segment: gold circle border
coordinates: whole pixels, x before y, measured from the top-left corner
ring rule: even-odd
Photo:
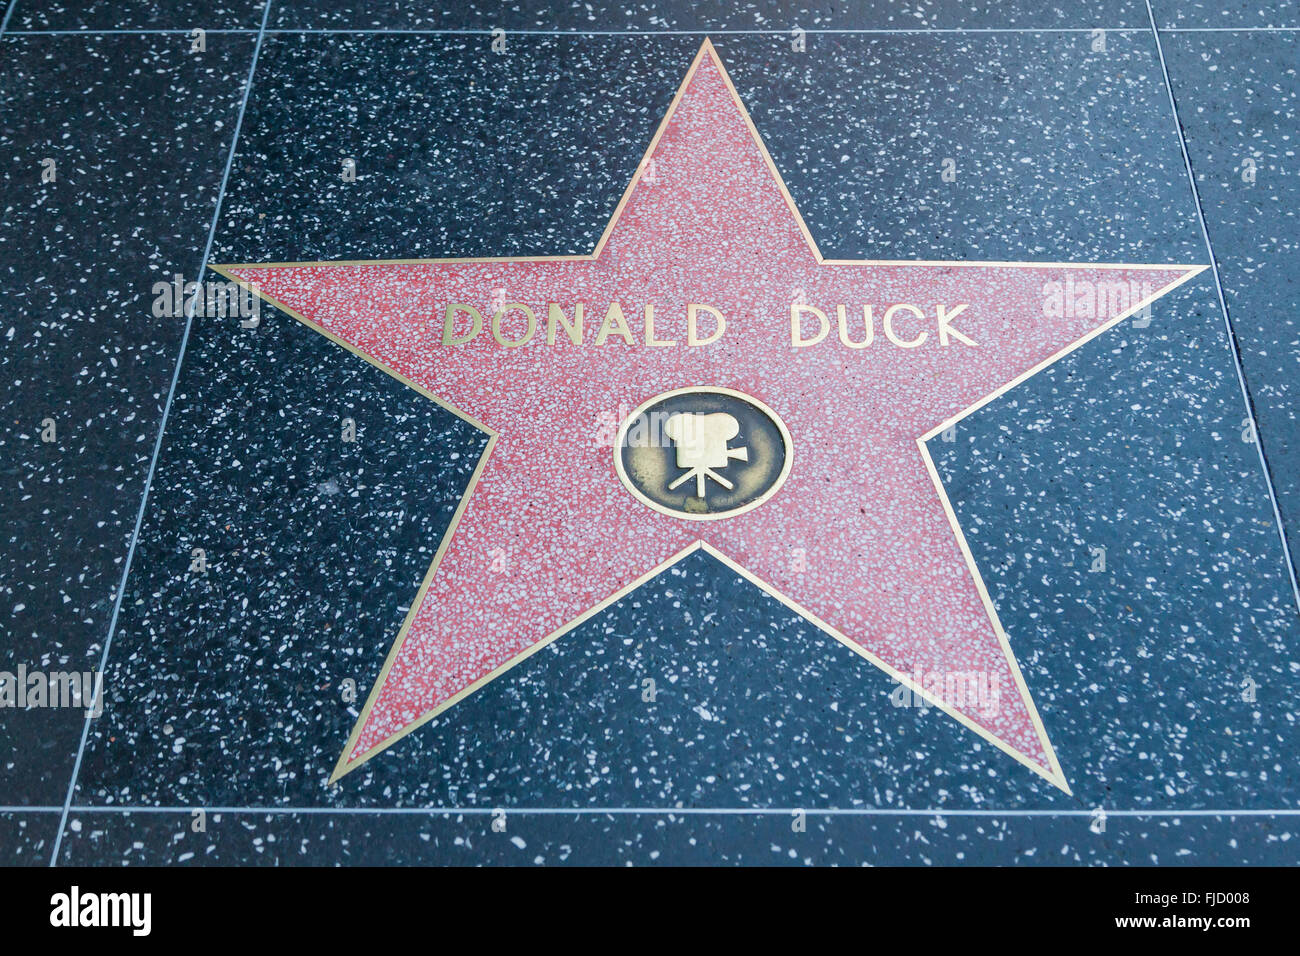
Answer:
[[[621,423],[614,441],[613,454],[615,469],[622,485],[639,501],[657,512],[679,519],[698,521],[717,520],[734,517],[752,510],[767,502],[783,486],[789,475],[793,462],[793,441],[787,426],[775,411],[757,398],[733,389],[713,386],[692,386],[672,390],[658,394],[641,403]],[[766,414],[776,425],[782,437],[785,453],[783,468],[768,490],[748,504],[725,512],[704,514],[688,514],[667,508],[645,496],[633,483],[624,469],[621,452],[626,434],[632,423],[650,406],[669,398],[690,393],[708,393],[726,395],[751,404]]]

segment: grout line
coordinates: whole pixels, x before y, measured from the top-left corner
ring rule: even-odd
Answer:
[[[1214,33],[1221,32],[1225,33],[1238,32],[1293,32],[1300,31],[1300,26],[1251,26],[1229,27],[1213,27],[1195,26],[1193,27],[1164,27],[1159,29],[1163,32],[1170,33],[1188,33],[1203,32]]]
[[[27,805],[5,805],[0,807],[0,813],[59,813],[63,811],[63,806]]]
[[[137,36],[190,35],[196,27],[185,28],[129,29],[91,29],[17,30],[8,31],[9,35],[16,36],[84,36],[89,37],[122,35]],[[257,35],[260,31],[254,28],[203,28],[206,34],[238,34]]]
[[[788,28],[776,29],[631,29],[583,30],[505,29],[506,35],[565,36],[769,36],[788,37],[797,24]],[[806,35],[908,35],[965,33],[988,34],[1013,33],[1088,33],[1097,28],[804,28]],[[398,28],[393,29],[299,28],[288,28],[268,31],[272,33],[297,34],[414,34],[490,36],[493,28],[433,29]],[[1145,28],[1129,27],[1110,28],[1110,32],[1145,32]]]
[[[1151,29],[1165,84],[1192,195],[1208,255],[1227,336],[1227,344],[1232,357],[1247,415],[1253,431],[1255,444],[1280,540],[1285,566],[1298,612],[1300,612],[1300,585],[1297,581],[1295,562],[1290,550],[1283,519],[1276,495],[1271,471],[1264,451],[1263,436],[1259,430],[1253,401],[1246,382],[1240,344],[1229,310],[1224,293],[1217,259],[1214,252],[1182,125],[1178,115],[1175,95],[1150,0],[1145,0],[1151,24]]]
[[[552,816],[623,815],[741,816],[790,815],[801,812],[811,816],[928,816],[1015,817],[1094,817],[1100,810],[1105,816],[1143,818],[1228,816],[1235,817],[1282,817],[1300,816],[1300,808],[1252,809],[1217,809],[1159,810],[1093,808],[1086,809],[858,808],[775,807],[502,807],[372,807],[350,808],[309,807],[219,807],[198,804],[191,806],[77,806],[70,808],[78,814],[191,814],[198,809],[208,814],[241,814],[347,816],[493,815],[497,813]]]
[[[135,524],[113,607],[106,639],[100,658],[99,673],[104,674],[143,521],[179,376],[193,323],[195,297],[191,301],[170,386],[164,406]],[[266,0],[262,23],[263,30],[259,33],[254,47],[241,103],[232,134],[232,139],[220,186],[198,275],[200,282],[206,269],[220,215],[258,60],[271,7],[271,0]],[[93,717],[88,713],[85,720],[50,860],[50,867],[56,866],[61,842],[72,801]],[[103,695],[102,681],[97,691]]]
[[[553,29],[505,29],[506,35],[551,36],[789,36],[791,29]],[[1090,33],[1094,28],[866,28],[860,29],[808,28],[803,31],[809,35],[898,35],[968,33]],[[494,28],[270,28],[265,31],[267,35],[411,35],[490,36]],[[91,35],[189,34],[193,27],[160,29],[46,30],[28,30],[12,31],[17,35]],[[229,28],[222,30],[207,30],[208,33],[258,33],[253,28]],[[1145,27],[1106,27],[1108,32],[1147,32]]]
[[[871,35],[1092,33],[1096,28],[1111,33],[1146,33],[1148,27],[955,28],[804,28],[806,35]],[[204,29],[207,34],[323,35],[359,35],[491,36],[492,28],[393,28],[389,29],[307,28],[276,28],[263,30],[237,27]],[[656,30],[652,29],[582,30],[506,29],[507,35],[550,36],[625,36],[789,36],[791,30],[729,29]],[[134,29],[65,29],[0,31],[15,36],[188,35],[195,27],[180,28]],[[1244,27],[1166,27],[1163,31],[1180,33],[1287,32],[1300,31],[1298,26],[1268,27]],[[12,0],[5,18],[6,25],[18,0]]]
[[[7,32],[10,21],[17,4],[17,0],[10,0],[2,21],[0,21],[0,38]]]

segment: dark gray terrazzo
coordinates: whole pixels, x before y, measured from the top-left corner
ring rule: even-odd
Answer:
[[[1149,327],[1122,323],[958,426],[958,441],[928,443],[1067,775],[1086,805],[1152,808],[1295,807],[1300,765],[1294,745],[1300,689],[1300,626],[1254,446],[1240,440],[1240,392],[1227,354],[1211,278],[1205,273],[1156,302]],[[1105,548],[1106,571],[1093,571],[1094,548]],[[1257,683],[1255,704],[1243,699],[1246,678]]]
[[[808,813],[805,833],[793,833],[791,815],[733,816],[636,815],[507,815],[505,832],[491,830],[491,815],[347,816],[321,815],[209,814],[206,833],[192,834],[189,814],[98,814],[73,815],[62,846],[62,863],[222,865],[435,865],[844,865],[1082,865],[1293,865],[1298,832],[1293,818],[1174,817],[1157,819],[1108,817],[1103,834],[1094,832],[1092,817],[828,816]]]
[[[773,37],[717,37],[715,43],[825,255],[846,257],[1131,262],[1203,262],[1206,258],[1151,37],[1125,34],[1111,37],[1106,55],[1092,53],[1085,34],[812,37],[808,54],[795,54]],[[586,253],[593,247],[701,42],[698,37],[519,38],[504,70],[469,37],[273,36],[264,46],[249,122],[214,254],[235,261]],[[358,181],[347,185],[338,173],[344,156],[357,159]],[[940,164],[947,156],[957,160],[957,183],[942,182]],[[353,78],[348,96],[338,90],[336,72]]]
[[[1109,818],[1104,834],[1091,831],[1089,810],[1273,810],[1296,807],[1297,620],[1254,448],[1240,440],[1240,397],[1208,273],[1157,303],[1151,326],[1121,325],[959,426],[957,442],[930,445],[1075,793],[1068,797],[940,713],[890,706],[888,678],[705,555],[691,556],[329,788],[323,783],[356,717],[339,688],[350,677],[363,701],[483,445],[480,434],[302,325],[269,310],[257,331],[220,319],[195,323],[108,669],[108,711],[93,725],[73,804],[234,807],[809,807],[808,833],[792,834],[788,815],[511,814],[506,834],[491,832],[489,816],[210,813],[207,834],[190,834],[188,814],[72,811],[60,862],[145,863],[1291,863],[1293,816]],[[717,37],[717,45],[824,253],[849,257],[1203,262],[1205,255],[1150,34],[1109,34],[1106,55],[1092,54],[1085,33],[809,37],[809,54],[793,55],[783,37]],[[698,46],[699,38],[511,38],[506,70],[481,52],[482,37],[273,36],[267,38],[212,256],[215,262],[589,251]],[[56,814],[0,815],[0,848],[15,856],[47,854]],[[817,816],[823,807],[1048,811],[1046,816]],[[68,765],[45,771],[17,764],[18,800],[61,803]],[[48,764],[71,748],[46,731],[16,745],[17,760]],[[352,24],[325,5],[298,4],[271,15]],[[998,6],[1002,19],[1059,17],[1052,7]],[[342,156],[357,156],[362,177],[346,188],[337,173]],[[187,572],[192,546],[208,549],[207,574]],[[955,155],[959,182],[942,184],[937,161]],[[1090,546],[1107,547],[1107,572],[1089,572]],[[338,440],[343,415],[357,419],[359,442]],[[1145,21],[1145,6],[1122,5],[1113,14]],[[1258,681],[1257,702],[1241,700],[1242,678]],[[644,678],[656,678],[657,699],[641,700]],[[1291,236],[1293,219],[1257,226]],[[925,7],[936,25],[955,5]],[[1265,443],[1290,425],[1266,420]],[[23,540],[49,534],[48,514]]]
[[[264,9],[262,0],[222,0],[216,3],[206,0],[80,0],[70,3],[39,0],[17,0],[8,26],[10,31],[39,30],[74,30],[97,31],[117,29],[146,30],[189,30],[200,27],[206,30],[258,29]],[[175,37],[171,42],[189,47],[189,37]]]
[[[258,330],[239,329],[237,319],[197,321],[189,345],[105,681],[110,705],[94,726],[78,785],[85,794],[99,791],[106,774],[117,801],[214,784],[213,770],[250,800],[320,788],[319,769],[335,760],[353,720],[341,698],[341,681],[355,679],[362,699],[400,625],[486,441],[484,434],[290,318],[267,310]],[[189,571],[193,547],[205,549],[209,568],[203,575]],[[341,441],[343,418],[356,422],[357,442]]]
[[[1083,807],[935,711],[892,707],[892,680],[709,557],[698,552],[479,691],[327,790],[324,783],[354,718],[335,690],[343,674],[356,675],[363,693],[383,659],[385,635],[377,633],[369,651],[347,635],[325,648],[310,628],[283,626],[257,646],[279,664],[215,650],[217,641],[131,618],[123,629],[121,665],[110,667],[111,707],[97,723],[80,779],[77,803],[239,806],[267,804],[357,806],[808,806],[1017,805],[1025,801]],[[279,615],[312,613],[306,586],[282,613],[258,601],[257,626],[265,632]],[[246,591],[228,579],[204,584],[238,602]],[[178,664],[207,659],[203,682],[188,681]],[[412,594],[422,568],[412,560],[408,588],[392,587],[394,595]],[[320,562],[319,573],[345,583],[335,562]],[[658,687],[653,703],[641,700],[647,677]],[[346,635],[371,631],[365,618]],[[228,640],[243,627],[222,627]],[[320,553],[325,541],[303,542]],[[373,581],[367,607],[377,604]],[[128,636],[150,630],[148,640]]]
[[[796,25],[806,29],[863,29],[908,30],[939,28],[1038,28],[1147,27],[1149,20],[1142,0],[1106,0],[1086,5],[1070,2],[1044,4],[1019,0],[853,0],[847,2],[787,3],[776,0],[730,4],[689,2],[684,0],[614,4],[584,0],[523,0],[502,4],[480,1],[435,6],[400,0],[380,4],[360,5],[329,0],[295,0],[273,6],[272,28],[428,29],[609,31],[722,30],[788,31]]]
[[[3,866],[48,866],[60,815],[56,812],[0,812],[0,851],[3,855]]]
[[[1214,28],[1218,29],[1235,28],[1300,27],[1300,16],[1294,3],[1284,0],[1150,0],[1160,28]]]
[[[1185,34],[1168,35],[1163,42],[1193,166],[1230,313],[1242,352],[1242,360],[1294,557],[1299,554],[1300,486],[1300,299],[1300,183],[1300,34]],[[1255,162],[1255,182],[1243,181],[1243,161],[1248,158]]]
[[[279,317],[254,334],[206,324],[196,332],[112,667],[113,707],[95,727],[76,802],[236,805],[687,805],[1194,807],[1290,805],[1295,763],[1279,747],[1291,711],[1273,705],[1260,717],[1232,704],[1232,686],[1209,682],[1199,653],[1179,674],[1181,697],[1218,693],[1240,735],[1225,745],[1221,727],[1179,743],[1180,728],[1141,719],[1131,704],[1141,687],[1105,694],[1092,689],[1124,682],[1110,658],[1069,651],[1083,640],[1125,641],[1138,623],[1119,609],[1141,597],[1155,647],[1216,604],[1197,588],[1208,544],[1196,521],[1171,527],[1167,513],[1149,504],[1152,481],[1228,520],[1229,542],[1212,542],[1231,601],[1196,630],[1208,648],[1253,616],[1251,651],[1279,696],[1291,689],[1283,638],[1292,635],[1275,539],[1261,518],[1262,482],[1247,453],[1217,423],[1234,413],[1230,360],[1203,282],[1165,303],[1139,346],[1117,330],[996,412],[1031,414],[1034,430],[983,424],[973,447],[984,455],[1041,457],[1023,468],[1002,463],[981,487],[940,442],[940,464],[955,471],[953,493],[989,563],[1034,547],[1042,524],[1096,506],[1096,523],[1159,533],[1168,557],[1158,593],[1139,580],[1081,581],[1069,592],[1017,582],[1002,599],[1005,617],[1077,793],[1069,799],[946,719],[888,706],[886,678],[703,555],[694,557],[473,696],[328,791],[322,783],[353,720],[335,688],[345,673],[367,689],[471,465],[475,436],[448,434],[446,416],[318,336]],[[506,195],[481,165],[442,159],[436,177],[390,147],[398,129],[448,129],[497,87],[471,92],[470,108],[433,93],[475,60],[462,39],[403,37],[315,39],[271,38],[237,164],[217,256],[240,260],[366,256],[581,250],[595,240],[607,213],[590,200],[586,233],[565,248],[546,247],[542,219],[519,213],[542,200]],[[1130,203],[1124,224],[1057,236],[1058,223],[1029,212],[1046,202],[1040,174],[1007,180],[996,205],[984,205],[976,188],[934,194],[933,223],[969,215],[992,221],[1020,202],[1028,230],[999,230],[994,259],[1060,243],[1063,256],[1190,255],[1197,238],[1180,165],[1166,158],[1173,133],[1130,136],[1135,89],[1154,129],[1166,117],[1149,51],[1132,50],[1131,76],[1093,111],[1094,140],[1124,145],[1114,175],[1140,163],[1159,218]],[[589,134],[626,168],[598,166],[599,181],[622,184],[663,108],[647,108],[611,142],[617,100],[600,96],[589,133],[547,136],[572,124],[565,97],[539,99],[461,137],[475,159],[506,141],[539,165],[554,149],[573,182],[583,183]],[[654,59],[643,41],[531,40],[533,70],[518,69],[504,88],[548,88],[547,69],[596,83],[608,63],[643,57],[648,100],[671,97],[697,41],[667,39]],[[351,204],[316,158],[357,99],[380,135],[350,131],[383,165],[363,203]],[[719,43],[782,167],[796,168],[774,122],[785,89],[756,86],[771,45],[761,38]],[[1036,110],[1074,111],[1046,49],[1078,54],[1060,40],[1015,37],[1041,88]],[[1185,414],[1187,457],[1227,455],[1209,472],[1184,461],[1165,409],[1142,418],[1145,458],[1122,446],[1135,429],[1132,405],[1155,392]],[[176,569],[186,541],[216,531],[222,553],[248,555],[196,585]],[[855,193],[887,223],[891,191],[819,168],[822,193],[853,209]],[[365,442],[344,455],[335,448],[326,402],[369,410]],[[1083,486],[1051,505],[1062,453],[1088,460],[1105,499]],[[958,69],[972,69],[977,38],[906,38],[902,48],[950,49]],[[1116,612],[1044,630],[1036,618],[1083,602]],[[898,253],[909,232],[888,239],[844,238],[841,255]],[[336,97],[321,84],[339,71],[387,97]],[[1021,113],[996,89],[990,103],[954,102],[956,118],[1003,108],[1010,124]],[[367,455],[365,493],[324,497],[313,470],[345,487],[361,467]],[[1067,431],[1049,441],[1037,432],[1055,403],[1072,409]],[[944,231],[913,247],[914,257],[962,254]],[[639,683],[649,672],[668,676],[654,708],[640,702]],[[394,562],[355,582],[356,560],[379,550]],[[989,170],[998,165],[991,133],[969,146]],[[395,199],[422,182],[437,185],[404,213]],[[861,38],[862,61],[886,69],[875,38]],[[298,476],[287,501],[273,497],[278,474]],[[910,164],[905,129],[882,138]],[[318,628],[334,614],[341,636],[323,645]],[[1035,142],[1050,169],[1062,139]],[[1186,763],[1225,771],[1185,778]],[[934,113],[925,128],[960,128]],[[311,575],[270,570],[301,566],[311,555]],[[397,438],[403,418],[420,440]],[[328,104],[303,122],[304,103]],[[412,77],[396,96],[390,76]],[[1008,501],[1027,502],[1006,521]],[[1131,499],[1138,515],[1115,510]]]
[[[164,37],[4,37],[0,49],[6,65],[0,116],[0,156],[4,172],[0,234],[0,285],[7,307],[0,329],[0,402],[6,426],[0,430],[0,480],[3,484],[4,517],[0,551],[0,668],[84,669],[97,666],[182,332],[182,320],[151,315],[152,283],[177,270],[194,277],[200,264],[253,45],[251,36],[210,37],[207,54],[192,56]],[[62,802],[82,721],[73,710],[0,710],[0,804]],[[42,185],[40,161],[49,156],[57,161],[57,182]],[[59,441],[48,445],[39,439],[44,418],[55,419]]]
[[[824,255],[849,258],[1176,263],[1206,262],[1158,59],[1149,33],[1110,34],[1105,54],[1093,52],[1087,33],[815,37],[806,55],[795,55],[767,38],[721,38],[716,45]],[[944,182],[940,174],[946,157],[955,160],[956,182]]]
[[[464,37],[275,35],[264,41],[255,87],[213,251],[214,263],[591,252],[700,44],[697,38],[522,39],[507,68]],[[357,181],[346,183],[340,173],[344,157],[356,160]]]

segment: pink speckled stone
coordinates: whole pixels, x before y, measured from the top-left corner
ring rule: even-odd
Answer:
[[[652,156],[653,177],[641,178],[596,260],[237,267],[232,274],[500,434],[423,600],[344,757],[343,771],[366,759],[436,707],[700,539],[900,673],[984,672],[1001,690],[997,713],[956,706],[982,732],[1051,777],[1054,759],[989,616],[917,445],[919,437],[1103,324],[1113,315],[1045,317],[1045,282],[1140,282],[1159,290],[1185,278],[1189,269],[1107,270],[1065,267],[821,264],[800,229],[715,59],[702,55]],[[732,518],[698,523],[659,514],[635,500],[619,482],[607,437],[617,419],[657,393],[688,386],[724,386],[754,396],[779,413],[793,437],[793,467],[786,485],[762,507]],[[442,346],[443,311],[448,302],[468,302],[489,317],[501,301],[526,303],[538,313],[539,332],[522,348],[501,348],[487,330],[465,347]],[[835,329],[818,345],[796,350],[790,344],[790,303],[797,298],[834,317],[842,302],[861,335],[861,304],[875,304],[875,342],[857,351],[840,344]],[[727,316],[726,334],[712,345],[686,349],[685,312],[687,303],[709,303]],[[559,302],[570,317],[575,301],[586,303],[586,343],[545,345],[546,303]],[[884,307],[905,301],[926,308],[928,319],[900,318],[899,335],[929,332],[921,347],[900,349],[882,336]],[[621,302],[638,343],[592,344],[608,304]],[[952,324],[979,345],[940,344],[932,308],[971,304]],[[645,347],[641,309],[654,303],[656,335],[678,347]],[[505,321],[508,337],[521,334],[523,318],[516,312]]]

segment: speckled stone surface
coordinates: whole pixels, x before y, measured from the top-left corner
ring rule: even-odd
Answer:
[[[1300,17],[1294,4],[1286,0],[1150,0],[1160,28],[1211,28],[1216,29],[1239,28],[1300,27]]]
[[[810,36],[808,54],[794,54],[780,37],[720,36],[713,41],[826,256],[1061,261],[1202,262],[1204,253],[1159,65],[1149,34],[1111,35],[1105,55],[1093,53],[1086,33]],[[699,46],[699,37],[520,37],[504,58],[484,54],[476,37],[275,35],[265,45],[240,164],[247,175],[234,177],[214,254],[219,261],[289,261],[325,258],[344,245],[352,258],[586,253],[593,247]],[[339,174],[343,157],[357,160],[358,181],[348,185]],[[338,94],[333,70],[354,78],[347,99]],[[941,179],[945,158],[955,162],[956,182]],[[404,78],[407,91],[395,96],[388,76]],[[272,97],[268,76],[285,76]],[[282,189],[261,186],[273,174]]]
[[[0,812],[0,849],[3,853],[3,866],[49,866],[55,833],[60,823],[58,812]]]
[[[238,262],[580,253],[590,252],[633,174],[700,42],[694,38],[522,38],[508,62],[485,56],[477,40],[466,37],[369,35],[274,35],[264,43],[244,134],[213,249],[213,262]],[[356,160],[357,181],[347,184],[340,175],[344,158]],[[350,77],[346,94],[339,88],[338,77]]]
[[[414,29],[612,31],[721,30],[788,31],[797,26],[810,30],[919,30],[937,28],[1040,28],[1146,27],[1150,21],[1141,0],[1105,0],[1085,6],[1075,3],[1042,4],[1020,0],[908,0],[902,3],[885,0],[857,0],[853,2],[785,3],[778,0],[732,3],[698,3],[680,0],[670,2],[621,4],[583,0],[524,0],[506,5],[481,0],[437,6],[404,0],[364,6],[333,0],[298,0],[273,6],[271,28],[291,29]]]
[[[324,338],[270,309],[256,331],[219,319],[195,323],[108,668],[108,710],[92,727],[59,857],[67,863],[1024,863],[1153,864],[1294,862],[1294,817],[1266,813],[1296,808],[1297,617],[1254,448],[1240,439],[1240,398],[1212,282],[1206,273],[1159,301],[1147,326],[1120,325],[930,447],[1073,789],[1068,797],[938,712],[891,705],[893,682],[713,559],[698,553],[476,693],[331,788],[324,782],[358,713],[342,682],[364,699],[469,475],[482,436]],[[809,54],[792,55],[785,38],[719,36],[716,45],[824,252],[847,257],[1204,262],[1205,251],[1151,34],[1110,32],[1105,57],[1091,52],[1086,33],[809,36]],[[479,50],[484,37],[273,35],[266,38],[213,251],[214,261],[586,252],[598,237],[698,44],[698,37],[510,37],[507,70]],[[61,804],[75,745],[40,734],[52,770],[20,746],[13,802]],[[0,849],[15,862],[48,852],[57,814],[0,815]],[[221,812],[238,806],[312,810],[475,808],[465,815]],[[335,28],[349,18],[301,4],[273,14]],[[1255,811],[1259,816],[1121,816],[1122,812]],[[682,808],[776,809],[772,815],[668,814]],[[1145,26],[1146,8],[1128,4],[1102,14]],[[123,545],[135,510],[119,505],[113,540]],[[192,834],[188,807],[209,807],[207,833]],[[345,190],[338,164],[351,154],[362,175]],[[828,807],[919,814],[818,816]],[[107,632],[103,613],[86,626],[85,648]],[[188,573],[194,546],[208,550],[207,573]],[[243,74],[232,67],[222,91],[236,103]],[[1277,284],[1264,291],[1280,309],[1295,296]],[[357,421],[358,442],[340,441],[341,418]],[[791,831],[792,809],[808,808],[807,832]],[[956,158],[958,181],[942,183],[939,163]],[[642,680],[660,674],[655,701],[642,700]],[[1017,5],[998,16],[1057,16]],[[504,834],[490,828],[495,807],[508,810]],[[1091,571],[1095,547],[1106,547],[1106,571]],[[60,526],[45,515],[24,541]],[[29,507],[52,508],[59,498],[44,490]],[[1293,221],[1276,218],[1279,241],[1295,234]],[[1257,701],[1242,700],[1244,678],[1257,682]],[[1113,811],[1095,833],[1094,808]]]
[[[175,787],[238,786],[241,801],[320,793],[319,770],[332,763],[352,721],[342,697],[345,678],[366,689],[420,583],[486,440],[481,433],[318,335],[305,334],[295,321],[267,311],[260,329],[250,332],[216,319],[197,323],[189,346],[127,596],[106,681],[112,711],[95,722],[80,781],[86,793],[117,801],[169,799]],[[207,573],[190,573],[194,547],[206,551]],[[342,441],[344,418],[355,421],[357,441]]]
[[[215,3],[204,0],[79,0],[75,2],[45,2],[41,0],[15,0],[9,26],[11,32],[31,31],[178,30],[188,31],[198,27],[207,30],[256,30],[261,22],[264,7],[262,0],[221,0]],[[189,47],[190,38],[177,36],[171,42]]]
[[[814,37],[807,55],[795,55],[770,38],[724,37],[716,43],[813,234],[827,257],[1114,262],[1204,262],[1204,251],[1158,61],[1149,32],[1107,34],[1105,53],[1094,52],[1088,33],[944,34]],[[953,159],[955,182],[941,177],[945,159]]]
[[[203,835],[190,833],[191,815],[185,814],[92,814],[72,816],[62,845],[61,862],[163,865],[595,865],[618,866],[691,865],[991,865],[1080,866],[1291,865],[1298,835],[1289,820],[1218,817],[1106,818],[1103,833],[1093,832],[1093,817],[968,817],[937,814],[904,817],[807,815],[804,833],[792,832],[792,814],[755,816],[506,814],[504,831],[492,831],[490,815],[347,816],[323,815],[210,814]]]
[[[201,58],[182,50],[171,38],[152,36],[48,37],[5,37],[0,44],[6,67],[0,111],[0,144],[4,173],[0,235],[0,278],[8,311],[0,326],[0,397],[6,423],[0,434],[5,513],[0,543],[0,654],[4,669],[87,669],[97,666],[182,333],[182,320],[152,315],[153,282],[178,270],[192,277],[199,268],[253,44],[250,36],[213,36]],[[0,710],[0,804],[62,802],[83,720],[74,710]],[[41,183],[41,160],[55,159],[56,181]],[[55,443],[40,440],[46,418],[55,421]]]
[[[1294,557],[1300,553],[1300,411],[1300,320],[1295,309],[1300,297],[1300,42],[1297,34],[1181,33],[1166,36],[1164,46],[1181,115],[1228,306],[1241,348],[1244,368]]]
[[[289,711],[264,722],[216,681],[198,693],[160,695],[136,705],[152,672],[126,662],[111,678],[128,700],[103,718],[84,767],[79,801],[122,805],[443,806],[908,806],[917,799],[968,806],[988,800],[1005,807],[1037,795],[1049,804],[1078,805],[935,711],[896,707],[888,699],[897,684],[710,557],[697,553],[412,734],[386,759],[374,759],[331,789],[323,784],[355,717],[335,692],[343,674],[372,672],[388,642],[376,632],[373,648],[350,651],[356,663],[323,665],[292,676],[302,687]],[[647,677],[658,687],[652,704],[641,699]],[[287,645],[285,658],[302,658]]]
[[[1300,762],[1291,743],[1300,699],[1296,611],[1255,448],[1240,440],[1240,391],[1223,342],[1222,320],[1207,272],[1157,301],[1147,328],[1122,323],[958,427],[957,442],[929,444],[1026,676],[1036,695],[1077,796],[1087,805],[1138,808],[1295,808]],[[1093,570],[1097,548],[1105,548],[1105,570]],[[1254,704],[1245,700],[1247,679],[1258,685]]]

